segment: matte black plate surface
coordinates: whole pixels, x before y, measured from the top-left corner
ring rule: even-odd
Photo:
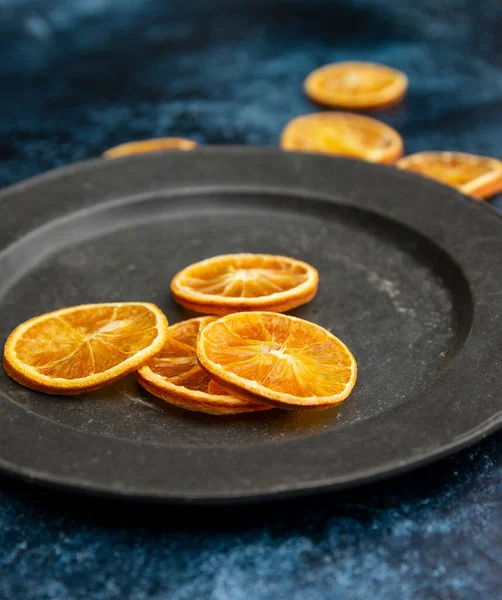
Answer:
[[[359,363],[359,379],[351,396],[339,408],[320,412],[281,412],[227,418],[198,415],[155,401],[137,385],[134,376],[81,398],[51,397],[25,389],[0,372],[0,467],[19,476],[88,492],[169,501],[223,502],[267,498],[346,487],[410,468],[461,447],[493,431],[502,421],[501,323],[502,319],[502,219],[490,208],[425,179],[389,168],[349,160],[260,149],[209,148],[187,153],[168,153],[78,164],[17,185],[0,193],[0,334],[3,341],[17,324],[36,314],[80,303],[115,301],[153,301],[165,310],[171,323],[192,316],[175,305],[168,290],[171,276],[189,263],[224,252],[265,252],[291,255],[313,263],[320,271],[320,292],[313,302],[293,313],[332,330],[351,347]]]

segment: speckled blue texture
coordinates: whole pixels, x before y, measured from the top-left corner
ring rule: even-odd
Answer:
[[[105,148],[132,139],[166,135],[188,136],[205,143],[242,143],[276,145],[281,128],[291,117],[314,109],[300,91],[303,78],[310,70],[331,60],[368,59],[400,67],[411,77],[410,94],[403,105],[377,115],[402,132],[408,152],[430,149],[453,149],[502,157],[502,2],[498,0],[51,0],[0,0],[0,187],[57,166],[100,154]],[[214,510],[120,506],[50,494],[0,479],[0,600],[204,600],[243,600],[494,599],[502,597],[502,433],[460,454],[414,473],[347,493],[262,507]],[[502,209],[501,196],[493,203]]]

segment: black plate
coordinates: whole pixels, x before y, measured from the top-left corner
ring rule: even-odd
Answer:
[[[94,493],[166,501],[228,502],[275,497],[346,487],[407,469],[446,454],[492,432],[501,423],[502,220],[491,208],[418,176],[357,161],[260,149],[208,148],[194,152],[148,155],[110,161],[97,160],[58,170],[5,190],[0,196],[1,253],[0,258],[0,331],[3,341],[17,324],[36,314],[79,303],[114,301],[153,301],[165,310],[171,322],[188,317],[170,298],[169,283],[174,273],[191,262],[224,252],[264,252],[286,254],[304,259],[320,269],[319,296],[294,313],[332,330],[352,348],[359,365],[359,379],[353,394],[339,408],[321,412],[272,412],[242,417],[218,418],[186,412],[152,400],[131,378],[81,398],[52,397],[27,390],[0,373],[0,467],[11,473],[41,482]]]

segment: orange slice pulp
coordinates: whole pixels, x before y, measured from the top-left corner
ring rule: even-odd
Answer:
[[[403,144],[401,136],[394,129],[379,121],[366,116],[340,112],[322,112],[303,116],[294,119],[287,124],[281,135],[281,146],[284,150],[314,152],[348,156],[378,163],[393,163],[403,154]]]
[[[310,301],[316,295],[318,284],[318,274],[315,268],[302,261],[287,257],[261,254],[231,254],[214,257],[191,265],[177,274],[171,282],[171,290],[176,301],[180,304],[194,311],[221,315],[239,311],[256,310],[286,311]]]
[[[194,149],[198,144],[191,140],[183,138],[171,137],[166,137],[125,143],[114,147],[104,152],[103,156],[107,158],[117,158],[133,154],[138,154],[170,150],[180,150],[185,151]]]
[[[399,168],[415,172],[454,187],[466,194],[478,199],[485,199],[502,192],[502,161],[492,158],[457,152],[448,152],[439,151],[435,152],[423,152],[407,156],[399,160],[397,164]]]
[[[212,382],[206,372],[202,370],[198,362],[195,348],[198,332],[207,324],[215,320],[215,317],[199,317],[182,322],[169,327],[166,343],[160,352],[138,371],[138,381],[146,390],[170,403],[186,409],[214,414],[234,414],[269,409],[270,406],[244,400],[233,397]]]
[[[393,68],[379,64],[364,62],[341,62],[324,66],[312,72],[305,81],[304,88],[308,96],[315,102],[324,106],[363,110],[388,107],[399,103],[404,96],[408,86],[408,80],[405,74]]]
[[[199,332],[197,344],[197,353],[200,364],[219,385],[230,392],[252,400],[265,402],[285,408],[328,408],[342,401],[350,394],[357,378],[357,364],[351,352],[338,338],[318,325],[290,316],[267,312],[233,313],[211,322]]]
[[[4,366],[9,376],[27,387],[48,393],[72,395],[99,388],[137,369],[160,350],[165,343],[168,325],[166,317],[155,305],[147,303],[109,303],[84,305],[62,309],[33,318],[20,325],[10,334],[4,349]]]

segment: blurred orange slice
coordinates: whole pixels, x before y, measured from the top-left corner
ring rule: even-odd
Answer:
[[[340,62],[322,67],[312,72],[305,81],[304,88],[308,96],[315,102],[324,106],[364,110],[387,107],[398,104],[404,96],[408,86],[408,80],[405,74],[388,66],[366,62]]]
[[[62,309],[33,318],[20,325],[10,334],[4,349],[4,367],[9,376],[29,388],[47,393],[73,395],[99,388],[135,370],[147,361],[162,348],[166,340],[168,325],[166,317],[155,305],[147,303],[111,303],[84,305]]]
[[[103,156],[107,158],[117,158],[133,154],[138,154],[171,150],[180,150],[185,151],[194,149],[198,144],[191,140],[183,138],[169,137],[165,138],[159,138],[133,142],[125,143],[114,147],[104,152]]]
[[[414,172],[454,187],[465,194],[480,200],[485,199],[502,192],[502,161],[492,158],[457,152],[422,152],[407,156],[399,160],[397,164],[399,168]]]
[[[171,291],[176,301],[187,308],[202,313],[223,315],[233,312],[252,310],[266,310],[282,312],[309,302],[316,295],[318,284],[318,274],[316,269],[303,261],[287,257],[263,254],[230,254],[213,257],[188,266],[176,275],[171,282]]]
[[[269,409],[269,406],[243,400],[233,397],[216,385],[211,386],[212,382],[206,372],[202,370],[197,360],[195,348],[197,336],[201,328],[216,319],[213,317],[199,317],[182,322],[169,327],[166,343],[161,351],[138,371],[138,381],[150,393],[165,400],[170,403],[189,410],[215,414],[234,414]]]
[[[298,117],[289,122],[284,129],[281,136],[281,146],[284,150],[322,153],[347,156],[362,159],[370,162],[391,164],[401,157],[403,152],[403,144],[401,136],[394,129],[383,123],[370,117],[341,112],[323,112]]]
[[[276,313],[263,312],[233,313],[211,322],[201,330],[197,343],[197,353],[200,364],[220,386],[250,400],[265,402],[285,408],[328,408],[342,401],[350,394],[357,378],[357,363],[345,344],[328,331],[315,324],[293,317]]]

